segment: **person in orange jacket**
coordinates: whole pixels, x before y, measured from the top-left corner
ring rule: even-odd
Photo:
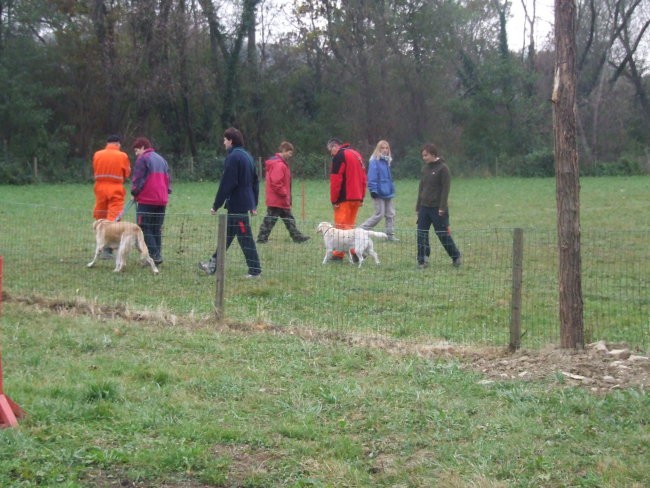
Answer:
[[[127,154],[120,150],[121,144],[119,135],[112,135],[107,138],[107,143],[105,148],[94,153],[93,160],[95,204],[93,214],[94,219],[105,219],[114,221],[122,211],[124,206],[125,190],[124,185],[125,181],[131,174],[130,160]]]

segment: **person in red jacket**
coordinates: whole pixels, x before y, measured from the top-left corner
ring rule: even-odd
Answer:
[[[358,211],[364,200],[367,179],[363,160],[359,152],[334,137],[327,142],[327,148],[332,158],[332,162],[330,174],[330,198],[334,211],[334,227],[341,229],[349,229],[354,228]],[[336,259],[342,259],[346,253],[335,251],[333,254]]]
[[[283,221],[293,241],[299,243],[307,241],[310,237],[304,235],[297,229],[295,219],[291,212],[292,200],[291,187],[292,179],[288,161],[294,155],[294,147],[290,142],[284,141],[279,145],[279,152],[265,162],[265,188],[267,211],[259,230],[257,243],[266,243],[273,228],[280,217]]]
[[[93,159],[95,204],[93,214],[94,219],[106,219],[112,221],[123,211],[125,193],[124,182],[130,176],[131,170],[129,158],[127,154],[121,150],[120,138],[116,135],[112,135],[107,138],[107,144],[105,148],[94,153]]]

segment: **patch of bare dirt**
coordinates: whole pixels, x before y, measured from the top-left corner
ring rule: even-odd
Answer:
[[[485,375],[485,382],[509,380],[554,380],[560,384],[579,386],[600,393],[618,389],[636,388],[644,390],[650,385],[650,358],[630,351],[625,345],[599,342],[587,345],[583,351],[571,351],[549,348],[538,351],[520,351],[513,354],[505,354],[500,357],[473,353],[468,367]]]
[[[229,464],[228,469],[228,480],[225,486],[232,487],[237,487],[244,486],[245,481],[252,476],[269,474],[270,464],[275,460],[279,459],[280,455],[270,449],[258,448],[248,445],[240,445],[228,444],[226,445],[217,445],[214,450],[214,453],[217,458],[223,458],[227,460]]]

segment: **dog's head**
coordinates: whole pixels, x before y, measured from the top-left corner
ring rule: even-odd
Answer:
[[[320,222],[317,228],[317,233],[325,234],[325,233],[333,227],[329,222]]]

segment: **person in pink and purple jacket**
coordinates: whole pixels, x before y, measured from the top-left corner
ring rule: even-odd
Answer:
[[[168,162],[154,150],[150,141],[144,137],[137,137],[132,146],[136,156],[132,178],[132,184],[131,193],[137,203],[136,215],[137,223],[141,228],[151,257],[157,265],[163,263],[162,250],[162,231],[169,195],[172,191]]]

